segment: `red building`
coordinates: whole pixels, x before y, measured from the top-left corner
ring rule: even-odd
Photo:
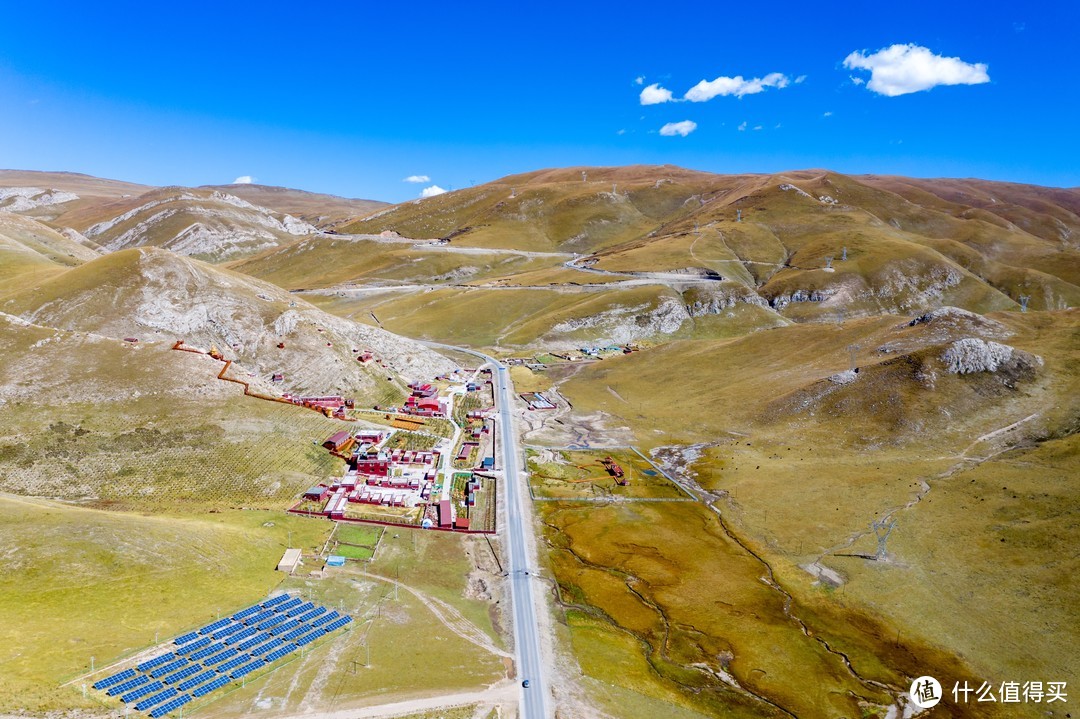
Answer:
[[[450,500],[441,500],[439,503],[439,526],[445,528],[451,528],[453,525],[453,508]]]

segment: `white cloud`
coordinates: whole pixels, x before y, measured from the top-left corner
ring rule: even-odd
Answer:
[[[407,177],[402,180],[403,182],[412,183],[425,183],[430,182],[430,177],[426,175],[412,175]]]
[[[624,129],[619,129],[616,134],[621,136],[622,135],[626,134],[626,130]]]
[[[752,129],[755,131],[759,131],[763,129],[763,126],[761,125],[757,125]]]
[[[864,84],[865,82],[862,77],[852,76],[848,76],[852,83],[858,86]]]
[[[643,85],[644,81],[644,76],[639,76],[635,78],[635,84],[639,85]]]
[[[748,122],[744,121],[737,127],[738,131],[742,132],[746,130],[747,128],[747,123]]]
[[[823,117],[831,117],[833,114],[833,112],[831,111],[827,111],[823,113]]]
[[[804,82],[807,78],[807,75],[803,74],[805,75],[799,75],[794,81],[795,84],[800,84]]]
[[[668,123],[661,127],[659,131],[660,135],[665,136],[673,136],[678,135],[685,137],[697,129],[697,124],[689,120],[685,120],[680,122]]]
[[[427,198],[432,197],[446,193],[447,190],[436,185],[432,185],[422,190],[420,194],[420,198]]]
[[[871,76],[866,88],[876,93],[892,97],[927,90],[940,85],[969,85],[987,83],[989,79],[986,63],[967,63],[955,57],[946,57],[935,54],[927,48],[911,44],[895,44],[869,55],[859,52],[853,52],[843,61],[843,65],[850,69],[870,70]]]
[[[248,175],[238,177],[230,184],[251,184],[256,180],[252,176]]]
[[[710,81],[703,80],[689,90],[685,95],[685,99],[694,102],[704,102],[719,96],[729,96],[733,95],[740,98],[746,95],[759,93],[770,87],[781,89],[788,86],[790,82],[789,78],[781,73],[771,73],[762,78],[744,79],[741,75],[733,77],[722,76]]]
[[[659,84],[655,83],[644,88],[640,94],[640,104],[645,105],[662,104],[673,100],[672,92],[662,87]]]

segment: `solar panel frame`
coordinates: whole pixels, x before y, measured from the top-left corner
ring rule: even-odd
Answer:
[[[212,669],[207,669],[201,673],[179,684],[177,688],[181,691],[187,691],[202,684],[211,679],[218,676],[217,672]]]
[[[169,653],[153,658],[136,666],[137,671],[146,672],[164,664],[176,658],[176,654],[170,651]]]
[[[191,664],[177,671],[162,678],[163,682],[168,685],[172,685],[177,682],[185,679],[197,673],[203,669],[202,665],[195,663],[197,664]]]
[[[257,613],[262,610],[260,605],[256,604],[238,612],[230,617],[234,621],[239,621],[250,615]]]
[[[188,643],[198,638],[199,636],[198,632],[192,632],[178,637],[174,640],[174,644],[178,646]]]
[[[275,613],[284,613],[291,609],[303,604],[303,600],[298,597],[293,597],[288,601],[277,605],[272,608]]]
[[[218,678],[197,688],[191,692],[191,695],[196,698],[203,696],[219,688],[226,686],[229,682],[229,678],[226,676],[219,676]]]
[[[227,646],[222,643],[213,643],[193,654],[188,658],[194,661],[197,660],[202,660],[206,657],[210,656],[215,653],[222,650]]]
[[[148,697],[137,703],[134,708],[138,711],[143,711],[163,702],[179,693],[175,688],[170,687],[158,693]]]
[[[261,608],[266,609],[275,606],[292,598],[292,595],[284,593],[261,603]]]
[[[158,667],[150,672],[150,676],[156,679],[163,677],[185,666],[189,663],[187,658],[179,658],[173,661]]]
[[[181,695],[172,699],[165,704],[152,710],[150,713],[151,719],[156,719],[169,713],[174,710],[183,706],[191,701],[192,697],[185,695]]]
[[[322,614],[326,613],[328,610],[324,607],[318,606],[306,613],[296,618],[303,622],[307,622]]]
[[[106,693],[109,696],[113,696],[122,695],[150,681],[149,677],[145,675],[137,675],[135,677],[109,688]]]
[[[187,654],[191,652],[197,651],[202,648],[207,646],[212,643],[212,638],[204,636],[195,641],[178,648],[175,651],[176,654]]]
[[[244,627],[241,631],[227,637],[223,641],[228,645],[232,645],[235,643],[240,642],[257,634],[258,630],[253,627]]]
[[[262,659],[255,659],[239,667],[229,674],[230,679],[238,679],[265,665],[265,661]]]
[[[209,634],[227,625],[232,619],[227,618],[225,619],[221,619],[214,622],[201,628],[198,632],[201,635]]]
[[[102,679],[92,685],[93,689],[105,689],[132,677],[137,673],[134,668],[129,668],[108,677]]]
[[[124,703],[128,703],[136,701],[149,694],[162,688],[163,684],[159,681],[155,681],[150,684],[144,685],[125,695],[121,696],[120,700]]]
[[[289,609],[284,613],[289,617],[294,617],[298,615],[303,614],[313,609],[315,605],[311,602],[302,603]]]
[[[270,633],[279,638],[284,633],[291,631],[301,626],[301,623],[296,619],[290,619],[285,622],[274,627]]]
[[[230,626],[227,626],[212,633],[210,636],[213,640],[220,640],[246,628],[242,623],[235,623]]]
[[[266,632],[275,626],[288,621],[288,617],[282,614],[275,614],[275,615],[259,623],[255,628],[259,631]]]
[[[204,659],[202,663],[206,666],[209,666],[221,663],[239,654],[239,651],[235,648],[228,648]]]

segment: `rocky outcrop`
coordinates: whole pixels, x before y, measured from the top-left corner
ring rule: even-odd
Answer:
[[[954,374],[970,374],[984,372],[997,372],[1004,368],[1024,370],[1032,370],[1043,363],[1040,357],[1016,350],[1011,346],[976,338],[965,338],[952,342],[942,354],[942,360],[945,364],[947,372]]]

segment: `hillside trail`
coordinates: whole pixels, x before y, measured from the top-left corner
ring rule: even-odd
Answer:
[[[894,520],[895,516],[910,509],[919,503],[930,493],[932,486],[929,482],[946,479],[957,473],[977,466],[999,455],[1012,449],[1012,445],[1006,444],[994,451],[982,457],[974,458],[968,456],[969,452],[981,443],[1001,436],[1038,417],[1040,413],[1034,413],[1021,419],[979,436],[958,454],[950,458],[958,460],[947,469],[933,476],[917,478],[920,488],[916,496],[903,504],[885,509],[881,514],[879,519],[872,521],[868,528],[852,534],[844,542],[824,550],[809,566],[820,566],[820,562],[829,556],[850,548],[861,539],[877,532]],[[879,539],[880,545],[878,555],[856,555],[872,561],[888,561],[885,542]],[[887,540],[887,533],[883,538]]]
[[[465,617],[455,608],[443,601],[430,596],[402,582],[375,574],[359,570],[355,570],[349,573],[370,579],[390,584],[409,592],[434,613],[447,628],[461,638],[492,654],[507,658],[513,658],[512,654],[495,646],[487,634]]]

